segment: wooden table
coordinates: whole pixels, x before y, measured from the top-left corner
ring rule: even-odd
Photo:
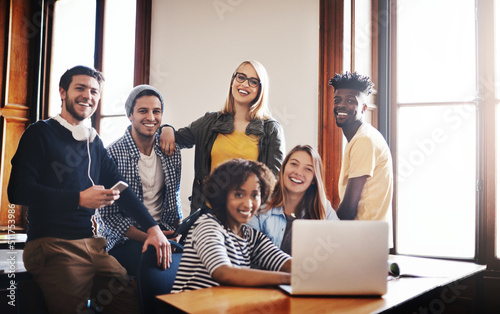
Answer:
[[[457,297],[463,287],[457,286],[457,282],[484,271],[487,266],[471,263],[450,261],[404,256],[392,256],[388,259],[398,263],[402,274],[408,274],[422,276],[418,278],[405,278],[389,279],[388,284],[388,291],[383,297],[292,297],[276,288],[250,288],[222,286],[173,294],[162,295],[157,298],[176,308],[188,313],[325,313],[329,312],[350,313],[380,313],[404,304],[439,288],[443,289],[440,295],[444,303]]]

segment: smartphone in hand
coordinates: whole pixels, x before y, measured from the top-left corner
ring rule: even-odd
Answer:
[[[119,181],[112,187],[111,188],[111,189],[115,190],[119,190],[117,191],[121,192],[127,188],[128,186],[129,185],[125,182],[123,181]]]

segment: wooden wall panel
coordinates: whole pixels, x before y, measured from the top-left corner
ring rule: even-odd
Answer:
[[[151,20],[152,0],[138,0],[136,10],[136,42],[135,57],[134,80],[134,86],[142,84],[149,84],[150,72],[149,74],[150,62],[151,38]]]
[[[30,41],[29,26],[31,19],[31,13],[30,6],[28,1],[12,1],[11,12],[11,28],[9,36],[8,69],[6,86],[7,94],[7,104],[15,104],[27,107],[28,81],[29,45]]]
[[[5,101],[4,86],[5,80],[4,76],[5,72],[5,66],[4,68],[6,57],[6,44],[8,41],[8,35],[7,37],[9,25],[8,23],[9,19],[9,1],[5,0],[0,0],[0,74],[1,72],[0,79],[0,110],[4,105]]]
[[[2,78],[1,85],[2,95],[0,113],[0,155],[1,159],[0,166],[1,185],[0,190],[0,225],[2,229],[6,229],[10,204],[7,195],[7,188],[11,167],[11,159],[17,148],[19,139],[30,121],[29,119],[31,106],[35,106],[36,103],[32,92],[36,70],[34,54],[38,37],[37,26],[32,23],[36,19],[35,10],[36,2],[27,0],[2,1],[1,7],[3,19],[0,26],[1,36],[3,42],[2,65]],[[22,217],[23,210],[22,206],[16,206],[16,228],[24,228]]]
[[[8,221],[8,209],[13,207],[14,205],[9,202],[7,196],[7,187],[9,180],[11,169],[11,160],[17,149],[18,143],[21,136],[27,126],[28,120],[27,118],[16,118],[14,113],[11,117],[10,113],[16,110],[2,110],[2,116],[0,116],[0,127],[2,128],[3,138],[8,140],[2,142],[0,171],[2,180],[1,183],[2,186],[0,204],[1,208],[0,225],[6,226]],[[24,228],[23,214],[24,208],[16,205],[16,213],[15,226],[18,228]]]
[[[338,182],[342,158],[342,143],[343,137],[342,130],[336,125],[333,113],[333,88],[327,84],[335,73],[342,72],[343,58],[343,1],[320,0],[320,57],[319,80],[319,123],[318,149],[323,161],[325,172],[325,186],[328,198],[331,202],[334,208],[338,208],[339,203]]]

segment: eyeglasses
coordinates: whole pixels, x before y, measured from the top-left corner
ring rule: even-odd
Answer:
[[[236,72],[235,75],[236,82],[243,83],[248,80],[248,83],[250,87],[259,87],[260,85],[260,80],[256,78],[249,78],[243,73]]]

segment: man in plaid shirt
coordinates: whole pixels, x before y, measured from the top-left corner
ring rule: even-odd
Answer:
[[[147,85],[139,85],[132,90],[125,104],[126,113],[132,123],[127,129],[123,136],[107,148],[108,153],[117,165],[119,171],[162,229],[164,234],[168,236],[172,234],[182,218],[181,204],[179,195],[181,171],[181,157],[179,150],[169,157],[161,152],[157,131],[161,123],[164,105],[162,96],[154,87]],[[137,222],[123,213],[117,205],[113,204],[102,208],[97,211],[95,218],[98,225],[98,235],[105,237],[108,241],[107,249],[110,255],[114,256],[127,270],[130,276],[136,276],[142,249],[146,234]]]

